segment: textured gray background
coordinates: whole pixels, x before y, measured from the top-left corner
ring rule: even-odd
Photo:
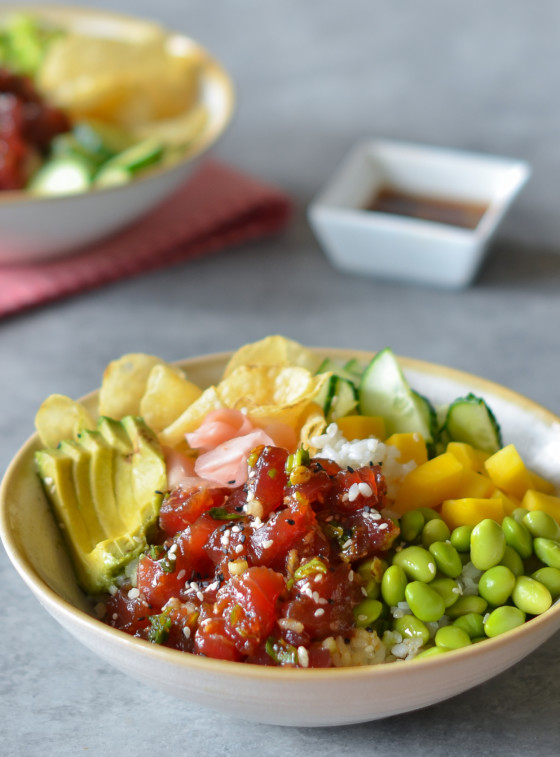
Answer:
[[[52,305],[0,322],[0,462],[2,469],[32,430],[35,409],[51,391],[80,396],[98,385],[104,364],[127,351],[147,351],[170,360],[230,348],[271,333],[282,333],[310,344],[377,349],[389,344],[398,353],[464,369],[502,383],[560,413],[559,349],[560,339],[560,215],[557,210],[560,167],[560,103],[558,99],[560,5],[554,0],[471,0],[468,4],[438,0],[383,2],[376,0],[158,0],[118,0],[97,5],[153,17],[196,37],[220,57],[236,81],[238,106],[231,128],[214,155],[287,190],[296,202],[296,218],[282,235]],[[69,637],[37,604],[0,551],[0,605],[5,613],[0,650],[0,752],[15,755],[153,755],[159,753],[217,755],[399,755],[554,754],[559,740],[560,656],[557,636],[516,667],[481,687],[423,711],[354,727],[308,730],[251,725],[148,691],[107,666]],[[534,174],[502,226],[475,286],[459,294],[339,275],[328,265],[305,221],[305,208],[357,138],[382,136],[496,153],[529,160]]]

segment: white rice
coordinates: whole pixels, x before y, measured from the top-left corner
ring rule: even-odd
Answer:
[[[371,437],[364,439],[350,440],[346,439],[336,423],[331,423],[322,435],[313,437],[310,442],[316,450],[316,455],[332,460],[343,468],[349,467],[356,468],[371,464],[381,465],[387,485],[387,495],[390,500],[394,500],[398,487],[406,475],[412,470],[417,467],[414,461],[399,463],[400,452],[397,447],[385,444],[377,438]]]

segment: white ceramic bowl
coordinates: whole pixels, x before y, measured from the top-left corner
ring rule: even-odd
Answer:
[[[163,168],[157,168],[129,184],[111,188],[97,189],[75,195],[34,198],[25,192],[0,192],[0,264],[21,264],[35,262],[68,254],[124,228],[155,207],[187,180],[200,158],[221,136],[231,120],[234,103],[234,94],[229,75],[212,55],[192,39],[169,31],[168,40],[171,49],[194,52],[202,61],[201,98],[210,113],[206,125],[181,160]],[[142,36],[151,22],[103,11],[73,7],[36,5],[27,7],[2,5],[0,19],[14,12],[29,11],[36,16],[53,22],[65,28],[92,35],[96,33],[117,38],[134,39]]]
[[[310,205],[308,214],[311,225],[331,262],[339,269],[355,274],[451,288],[463,288],[473,281],[481,265],[488,243],[514,198],[529,177],[529,167],[524,161],[386,140],[370,140],[356,145],[326,187]],[[368,204],[380,189],[387,186],[410,195],[485,205],[486,209],[478,225],[472,229],[422,219],[366,210]]]
[[[4,478],[0,495],[0,533],[6,550],[17,571],[46,610],[71,634],[113,666],[150,687],[156,687],[193,703],[258,722],[297,726],[322,726],[357,723],[402,713],[441,701],[492,678],[532,652],[560,628],[560,606],[557,602],[550,610],[511,632],[460,650],[422,660],[367,667],[314,670],[273,668],[214,660],[150,644],[109,627],[93,617],[86,598],[78,588],[64,548],[33,467],[33,453],[39,442],[34,435],[17,454]],[[531,401],[504,388],[470,375],[427,363],[401,358],[401,363],[412,386],[437,403],[449,401],[471,390],[487,399],[501,422],[505,443],[514,442],[530,467],[552,479],[560,492],[560,419]],[[202,385],[217,382],[230,355],[218,354],[182,362],[192,380]],[[352,353],[346,350],[320,350],[321,354],[346,361],[352,354],[365,362],[372,356],[368,353]],[[91,411],[95,408],[96,394],[87,399]]]

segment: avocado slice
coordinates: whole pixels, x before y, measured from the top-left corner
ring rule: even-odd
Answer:
[[[107,418],[99,419],[96,430],[84,430],[79,433],[77,441],[63,441],[57,449],[40,450],[36,454],[37,469],[46,493],[67,541],[80,585],[90,594],[98,594],[109,590],[126,565],[147,548],[147,536],[157,519],[164,491],[168,488],[164,455],[156,436],[139,417],[128,416],[119,421]]]

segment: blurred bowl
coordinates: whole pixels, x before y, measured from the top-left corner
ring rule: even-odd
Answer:
[[[468,286],[476,276],[490,240],[509,207],[529,176],[529,167],[524,161],[387,140],[371,140],[357,144],[325,188],[309,206],[309,220],[328,257],[337,268],[355,274],[456,289]],[[383,191],[392,193],[393,202],[400,202],[399,214],[393,208],[390,212],[375,203]]]
[[[37,197],[23,191],[0,193],[0,264],[23,264],[37,262],[69,254],[112,234],[124,228],[157,206],[184,183],[196,167],[201,156],[209,150],[224,132],[231,120],[234,104],[234,93],[229,75],[215,58],[197,42],[181,34],[166,31],[168,48],[181,54],[193,52],[201,62],[200,97],[208,112],[208,117],[204,126],[180,159],[166,166],[157,167],[125,185],[96,189],[73,195]],[[5,6],[0,9],[0,20],[14,12],[27,12],[67,29],[91,36],[95,35],[130,40],[140,39],[154,26],[151,22],[99,10],[58,6]]]
[[[19,451],[5,475],[0,494],[0,534],[8,555],[15,568],[44,608],[70,633],[92,651],[145,686],[158,688],[192,703],[252,721],[293,726],[330,726],[370,721],[424,707],[452,697],[494,677],[529,654],[560,629],[560,606],[558,602],[543,614],[502,635],[443,655],[415,661],[363,667],[320,669],[290,669],[220,661],[159,646],[128,635],[95,619],[91,604],[78,587],[62,541],[34,469],[33,454],[40,444],[35,434]],[[505,443],[514,443],[532,470],[551,479],[560,492],[560,419],[540,406],[507,389],[471,375],[424,362],[398,358],[413,387],[439,405],[472,391],[488,400],[501,424]],[[218,382],[230,355],[217,354],[181,362],[191,380],[203,387]],[[371,357],[371,353],[320,349],[320,355],[344,362],[354,356],[365,364]],[[94,413],[97,399],[94,393],[85,402]]]

